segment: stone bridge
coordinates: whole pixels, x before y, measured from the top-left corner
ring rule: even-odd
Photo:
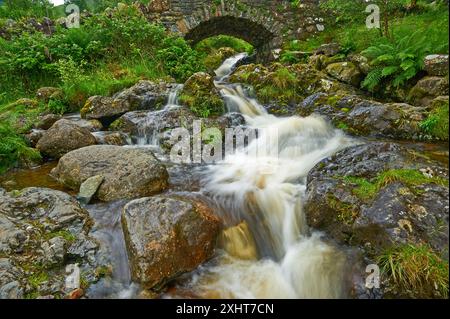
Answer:
[[[218,35],[230,35],[245,40],[255,47],[258,60],[265,61],[273,59],[284,41],[295,39],[304,39],[325,29],[325,24],[320,15],[318,4],[319,0],[301,0],[301,5],[296,9],[289,1],[281,0],[152,0],[148,6],[142,5],[141,9],[150,21],[161,23],[173,32],[181,34],[193,45],[206,38]]]

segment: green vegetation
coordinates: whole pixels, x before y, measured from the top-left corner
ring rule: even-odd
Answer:
[[[70,243],[75,241],[76,239],[76,238],[73,234],[66,230],[59,230],[61,231],[57,231],[49,233],[45,235],[45,239],[48,240],[57,237],[61,237],[65,239],[66,241]]]
[[[329,207],[336,211],[338,213],[336,217],[338,221],[342,222],[347,225],[352,225],[356,219],[359,215],[359,214],[355,206],[351,204],[345,203],[336,198],[333,194],[329,194],[327,198],[327,200]]]
[[[363,200],[371,200],[376,196],[381,189],[392,183],[399,182],[409,187],[412,187],[424,184],[431,183],[441,185],[448,185],[448,180],[437,177],[427,177],[419,171],[410,169],[396,169],[394,170],[390,170],[383,172],[371,180],[368,180],[364,178],[354,177],[345,177],[343,181],[357,186],[352,191],[354,195]]]
[[[442,101],[442,102],[435,103],[439,105],[434,105],[433,111],[429,115],[425,121],[420,124],[422,130],[426,133],[430,135],[439,139],[448,141],[449,137],[449,106],[448,101]]]
[[[341,53],[347,54],[361,53],[370,59],[371,70],[363,83],[363,87],[372,91],[383,92],[382,89],[390,85],[396,87],[405,85],[407,81],[414,78],[423,68],[423,56],[429,53],[437,54],[448,54],[448,8],[444,1],[438,1],[431,4],[425,1],[417,1],[401,0],[389,1],[390,10],[384,10],[384,1],[370,1],[380,5],[381,12],[388,13],[381,18],[381,29],[368,29],[365,24],[366,19],[369,14],[364,11],[368,3],[363,1],[328,0],[322,2],[322,7],[330,12],[330,16],[336,17],[335,24],[330,26],[323,32],[304,41],[295,40],[285,44],[284,49],[287,55],[282,62],[300,62],[289,55],[289,52],[296,51],[312,52],[323,43],[338,42],[341,46]],[[411,30],[415,31],[412,35]]]
[[[439,256],[429,247],[425,245],[414,245],[408,244],[406,245],[395,246],[386,250],[379,256],[377,261],[382,268],[383,274],[387,275],[389,279],[398,290],[410,293],[417,297],[426,298],[439,297],[444,298],[448,298],[449,281],[449,270],[448,263]]]

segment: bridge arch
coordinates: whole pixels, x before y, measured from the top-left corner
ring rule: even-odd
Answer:
[[[219,35],[227,35],[242,39],[251,44],[255,49],[257,55],[257,59],[262,60],[269,60],[271,57],[272,51],[276,49],[277,45],[281,38],[275,33],[270,30],[264,25],[242,17],[226,16],[217,16],[201,22],[193,28],[188,30],[184,37],[193,45],[207,38]]]
[[[183,36],[194,44],[206,38],[222,34],[238,37],[252,44],[256,48],[258,60],[270,60],[273,56],[277,49],[281,48],[283,41],[295,39],[305,39],[324,30],[324,20],[320,17],[319,0],[302,0],[299,8],[294,8],[289,0],[152,0],[147,6],[141,5],[141,9],[150,21],[163,24],[169,30]]]

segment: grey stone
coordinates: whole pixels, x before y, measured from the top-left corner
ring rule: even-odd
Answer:
[[[84,204],[89,204],[92,199],[97,192],[100,186],[103,182],[104,181],[104,177],[100,175],[99,175],[94,176],[89,178],[81,184],[79,193],[77,197],[78,200]]]

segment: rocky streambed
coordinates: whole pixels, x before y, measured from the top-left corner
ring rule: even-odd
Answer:
[[[239,58],[233,57],[225,62],[218,77],[202,73],[196,74],[184,85],[143,81],[112,97],[91,97],[79,115],[59,116],[45,115],[28,135],[29,140],[50,162],[38,167],[14,170],[1,177],[0,204],[0,298],[171,298],[175,297],[226,298],[331,298],[444,297],[438,282],[431,278],[416,292],[393,281],[386,268],[379,288],[367,288],[366,266],[375,264],[382,268],[383,256],[406,245],[426,249],[426,253],[448,262],[448,145],[437,141],[422,143],[428,138],[419,126],[435,103],[446,99],[442,90],[426,100],[426,106],[374,101],[353,87],[364,66],[342,65],[340,72],[324,57],[311,59],[311,64],[294,66],[305,97],[297,103],[269,103],[265,106],[258,103],[258,83],[266,83],[275,71],[262,66],[248,65],[235,68]],[[202,124],[201,132],[211,127],[225,133],[225,128],[276,128],[280,138],[273,157],[251,157],[239,151],[214,165],[171,162],[169,156],[175,142],[169,132],[180,127],[193,131],[193,122],[202,118],[190,104],[203,99],[213,101],[214,111]],[[242,82],[256,86],[256,93],[250,87],[232,82]],[[248,149],[258,146],[256,142],[247,144]]]

